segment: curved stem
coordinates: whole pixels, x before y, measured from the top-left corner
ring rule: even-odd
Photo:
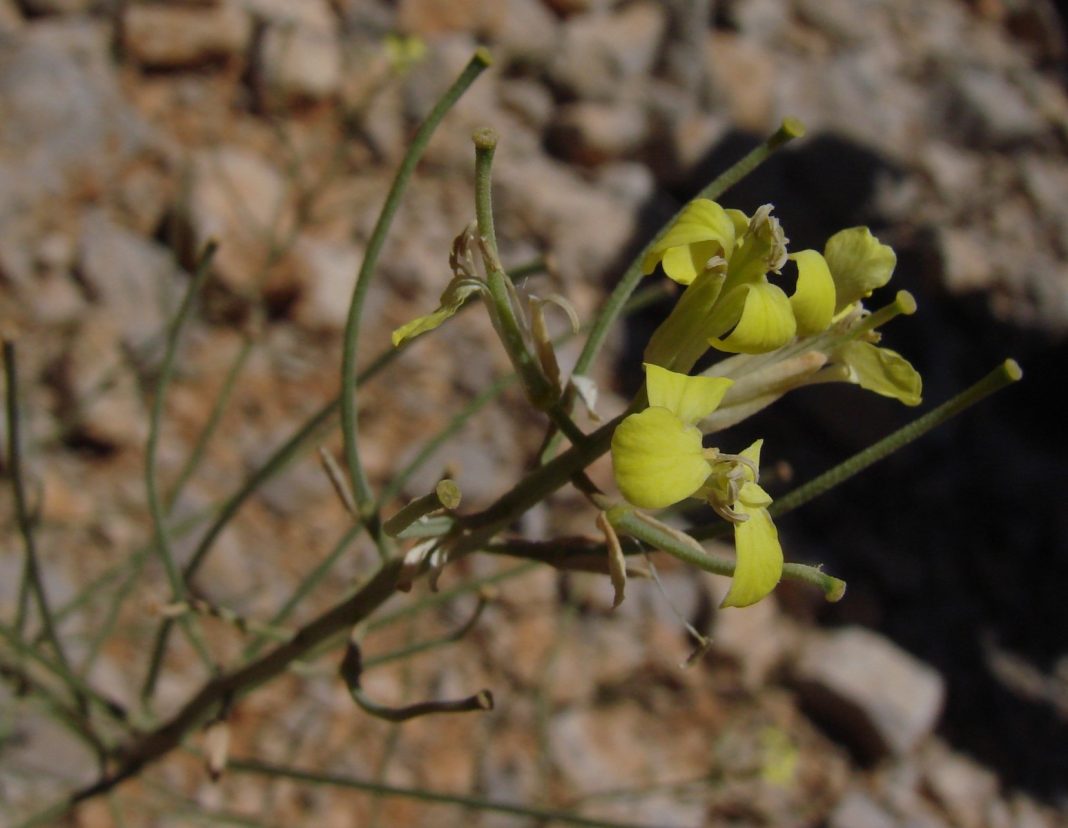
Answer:
[[[200,256],[195,272],[168,334],[167,345],[151,410],[148,439],[146,448],[144,474],[148,505],[153,526],[154,547],[164,567],[171,590],[171,601],[176,602],[183,601],[186,593],[185,584],[172,553],[165,515],[157,484],[156,458],[166,393],[173,374],[181,332],[192,311],[194,300],[207,278],[217,245],[210,241]],[[183,617],[181,624],[184,632],[205,665],[214,670],[213,661],[193,621]],[[162,660],[162,652],[151,660],[141,694],[142,701],[147,703],[154,691]]]
[[[976,383],[939,407],[911,422],[829,470],[774,501],[768,510],[773,517],[780,517],[806,504],[951,419],[992,394],[1021,379],[1023,372],[1014,360],[1008,359]],[[730,529],[725,522],[717,522],[688,530],[691,536],[698,539],[709,539],[726,533]]]
[[[358,505],[370,513],[374,508],[374,497],[359,456],[358,435],[356,367],[359,335],[363,306],[387,234],[409,180],[434,131],[446,113],[492,61],[488,52],[480,47],[460,75],[431,111],[415,135],[396,175],[369,240],[353,293],[343,340],[340,405],[345,457]],[[367,514],[369,526],[373,534],[379,534],[372,514]]]

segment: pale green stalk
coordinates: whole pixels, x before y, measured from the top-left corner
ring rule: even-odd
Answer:
[[[368,513],[364,516],[371,532],[377,538],[380,534],[374,513],[374,497],[359,455],[356,370],[360,326],[365,298],[390,226],[408,182],[433,133],[447,112],[491,62],[490,54],[480,47],[461,74],[433,108],[415,135],[396,175],[366,248],[364,259],[356,281],[344,334],[341,373],[341,420],[345,458],[358,505]]]
[[[175,318],[171,325],[151,411],[144,472],[147,500],[153,526],[154,548],[164,567],[170,587],[172,602],[184,601],[187,588],[172,554],[166,519],[157,484],[156,459],[166,393],[173,375],[181,332],[192,311],[195,298],[209,275],[211,262],[218,247],[210,242],[201,255],[194,274]],[[181,623],[184,632],[203,662],[210,670],[214,670],[214,662],[193,620],[183,616]],[[153,693],[162,658],[151,660],[141,694],[142,702],[147,705]]]

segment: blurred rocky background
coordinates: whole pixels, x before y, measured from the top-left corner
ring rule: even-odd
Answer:
[[[824,564],[851,585],[846,600],[832,608],[794,587],[747,611],[715,612],[724,584],[664,562],[662,592],[638,582],[615,613],[605,579],[542,571],[509,580],[466,639],[409,663],[368,671],[367,691],[389,702],[494,689],[498,709],[487,715],[420,719],[396,729],[358,713],[325,659],[240,703],[233,719],[235,755],[648,825],[1048,828],[1068,820],[1068,457],[1057,395],[1068,356],[1068,43],[1063,12],[1052,0],[331,0],[0,0],[0,321],[19,341],[25,449],[49,594],[59,606],[117,565],[125,577],[150,537],[141,478],[147,407],[164,337],[197,250],[211,237],[221,243],[211,282],[185,340],[159,455],[166,489],[179,474],[237,357],[247,351],[218,435],[173,510],[189,556],[206,513],[338,390],[339,336],[364,246],[407,138],[478,44],[489,45],[496,61],[438,130],[400,214],[368,301],[363,363],[388,346],[390,329],[433,306],[447,279],[449,243],[473,216],[471,129],[490,124],[502,135],[494,179],[499,235],[508,265],[551,254],[554,268],[527,287],[566,295],[587,319],[648,234],[708,180],[793,114],[809,133],[722,199],[746,211],[772,201],[795,248],[815,246],[841,227],[865,223],[899,252],[895,285],[917,295],[921,312],[890,327],[887,340],[923,372],[927,408],[943,401],[1009,355],[1021,361],[1026,381],[780,524],[788,558]],[[76,825],[232,824],[295,825],[522,825],[530,820],[231,774],[212,785],[194,757],[176,756],[76,816]],[[255,497],[219,541],[197,583],[204,597],[252,618],[269,617],[349,526],[310,450]],[[361,396],[365,459],[376,484],[508,366],[485,319],[471,311],[412,348]],[[914,413],[853,389],[807,389],[724,437],[725,449],[762,434],[782,493],[906,422]],[[167,582],[154,560],[64,615],[61,631],[93,681],[133,705]],[[0,691],[0,822],[94,778],[91,757],[6,684]],[[465,427],[401,493],[415,497],[451,467],[473,508],[509,487],[536,453],[543,425],[509,394]],[[597,377],[610,410],[636,382],[641,344],[667,305],[634,316],[614,340]],[[369,655],[455,628],[470,610],[471,596],[367,638]],[[527,537],[593,532],[592,515],[566,491],[523,519]],[[0,505],[0,611],[12,616],[22,557],[6,486]],[[355,543],[312,598],[305,619],[370,570],[374,554]],[[161,711],[174,710],[204,679],[190,653],[176,645],[161,690]],[[675,611],[712,634],[713,650],[697,667],[679,669],[690,648]],[[445,574],[446,587],[509,565],[476,558]],[[237,657],[241,637],[221,623],[212,628],[220,659]],[[93,636],[111,615],[116,632],[99,646]]]

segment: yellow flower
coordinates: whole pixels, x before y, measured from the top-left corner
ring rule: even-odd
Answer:
[[[762,440],[757,440],[737,457],[718,463],[712,479],[703,493],[717,512],[733,523],[736,549],[736,564],[731,586],[721,605],[725,607],[744,607],[757,602],[773,590],[781,578],[784,559],[776,528],[767,509],[773,500],[757,482]]]
[[[730,353],[763,354],[778,349],[796,337],[822,330],[830,324],[836,303],[835,284],[826,262],[817,251],[806,250],[787,257],[787,240],[769,204],[758,209],[751,218],[736,210],[726,210],[705,198],[690,203],[642,261],[646,274],[660,261],[668,277],[688,286],[672,313],[652,337],[646,351],[646,361],[687,372],[709,345]],[[798,283],[792,298],[768,279],[768,272],[778,274],[789,258],[798,266]]]
[[[690,377],[647,363],[647,388],[650,407],[643,411],[626,417],[613,434],[611,449],[615,479],[624,497],[635,506],[653,509],[665,508],[692,495],[704,485],[712,469],[702,444],[702,436],[695,423],[714,411],[733,382],[724,378]]]
[[[772,500],[757,482],[762,441],[758,441],[737,457],[702,447],[702,436],[695,424],[716,409],[733,381],[724,378],[690,377],[647,363],[647,386],[650,408],[625,418],[613,435],[611,451],[616,482],[627,501],[638,507],[652,509],[664,508],[691,496],[706,499],[719,513],[734,525],[737,559],[733,583],[722,605],[740,607],[754,603],[772,591],[782,575],[783,556],[776,529],[767,509]]]

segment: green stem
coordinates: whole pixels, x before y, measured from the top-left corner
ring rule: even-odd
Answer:
[[[588,828],[643,828],[635,824],[619,823],[581,816],[567,812],[484,799],[479,797],[442,793],[419,788],[407,788],[279,766],[253,760],[233,759],[228,766],[231,772],[249,774],[363,791],[381,796],[396,797],[431,803],[454,805],[486,811],[508,814],[547,823],[552,822]]]
[[[504,272],[499,260],[493,217],[491,190],[491,169],[497,143],[497,135],[492,129],[484,128],[475,131],[473,138],[476,151],[475,174],[476,216],[480,238],[484,246],[483,257],[486,267],[486,280],[491,306],[491,317],[511,362],[520,378],[527,396],[533,405],[547,414],[555,425],[574,443],[582,442],[586,437],[559,403],[560,391],[547,377],[529,349],[524,329],[517,314],[517,303],[514,285]]]
[[[225,379],[222,388],[216,398],[207,422],[201,430],[196,443],[181,470],[166,499],[166,510],[168,514],[172,512],[177,501],[189,480],[199,466],[206,452],[207,447],[215,433],[236,387],[237,381],[253,349],[254,339],[251,335],[246,335],[236,357],[233,361]]]
[[[1022,378],[1022,370],[1014,360],[1008,359],[972,386],[937,408],[911,422],[864,450],[775,501],[769,509],[773,517],[780,517],[807,503],[837,486],[956,416],[982,400]],[[716,537],[728,531],[725,523],[719,522],[688,530],[692,536],[699,539]]]
[[[434,131],[446,113],[491,62],[490,54],[480,47],[460,75],[431,111],[415,135],[396,175],[368,243],[353,293],[343,340],[341,376],[341,418],[346,462],[360,509],[374,510],[374,497],[359,455],[358,435],[356,367],[360,326],[365,298],[390,226],[408,182]],[[373,534],[378,534],[377,527],[368,525]]]
[[[308,575],[303,578],[287,601],[268,621],[268,626],[279,627],[285,624],[292,613],[303,600],[327,574],[341,556],[349,547],[363,526],[356,524],[346,530],[333,549]],[[247,646],[244,652],[244,659],[253,658],[270,639],[266,636],[258,634]]]
[[[711,554],[701,548],[696,542],[688,543],[676,534],[649,521],[629,507],[621,506],[608,511],[607,516],[613,527],[621,533],[626,534],[650,546],[665,552],[689,564],[711,573],[726,576],[733,576],[735,569],[735,560]],[[828,575],[813,567],[790,563],[783,566],[783,578],[799,580],[809,583],[821,589],[828,601],[838,601],[844,595],[845,582]]]
[[[71,669],[67,655],[58,635],[41,573],[36,547],[33,523],[26,497],[21,451],[17,364],[15,342],[5,338],[2,344],[5,377],[8,459],[17,523],[25,552],[22,582],[29,589],[20,589],[19,609],[15,624],[15,633],[21,637],[26,617],[26,596],[31,591],[36,602],[44,632],[64,673],[71,674]]]
[[[146,492],[153,527],[154,547],[163,565],[170,585],[172,602],[184,601],[186,591],[185,584],[171,550],[169,533],[157,483],[156,462],[159,437],[167,390],[173,375],[181,332],[192,311],[195,298],[209,275],[211,262],[217,249],[215,242],[209,242],[199,259],[194,276],[189,285],[177,314],[171,325],[151,411],[144,469]],[[203,662],[211,670],[215,669],[213,660],[193,621],[183,616],[181,623],[184,632]],[[161,661],[152,658],[141,694],[142,701],[147,704],[154,691]]]
[[[432,640],[409,644],[396,650],[376,656],[363,659],[362,666],[365,671],[374,667],[400,660],[436,649],[461,640],[476,625],[489,602],[483,591],[479,596],[477,605],[470,617],[457,629],[443,636]]]
[[[267,481],[283,470],[309,442],[313,440],[330,422],[340,407],[340,396],[326,404],[307,421],[258,468],[250,475],[238,490],[224,503],[215,519],[205,532],[183,570],[183,577],[186,584],[190,584],[219,536],[251,496]],[[365,369],[358,375],[358,382],[365,383],[391,363],[406,349],[406,345],[385,350]],[[158,672],[174,623],[174,619],[164,619],[157,631],[153,646],[152,663]]]
[[[452,510],[458,507],[461,497],[459,488],[452,480],[444,480],[439,482],[434,492],[419,497],[407,504],[383,524],[384,531],[391,537],[396,537],[416,521],[423,517],[443,508]]]

